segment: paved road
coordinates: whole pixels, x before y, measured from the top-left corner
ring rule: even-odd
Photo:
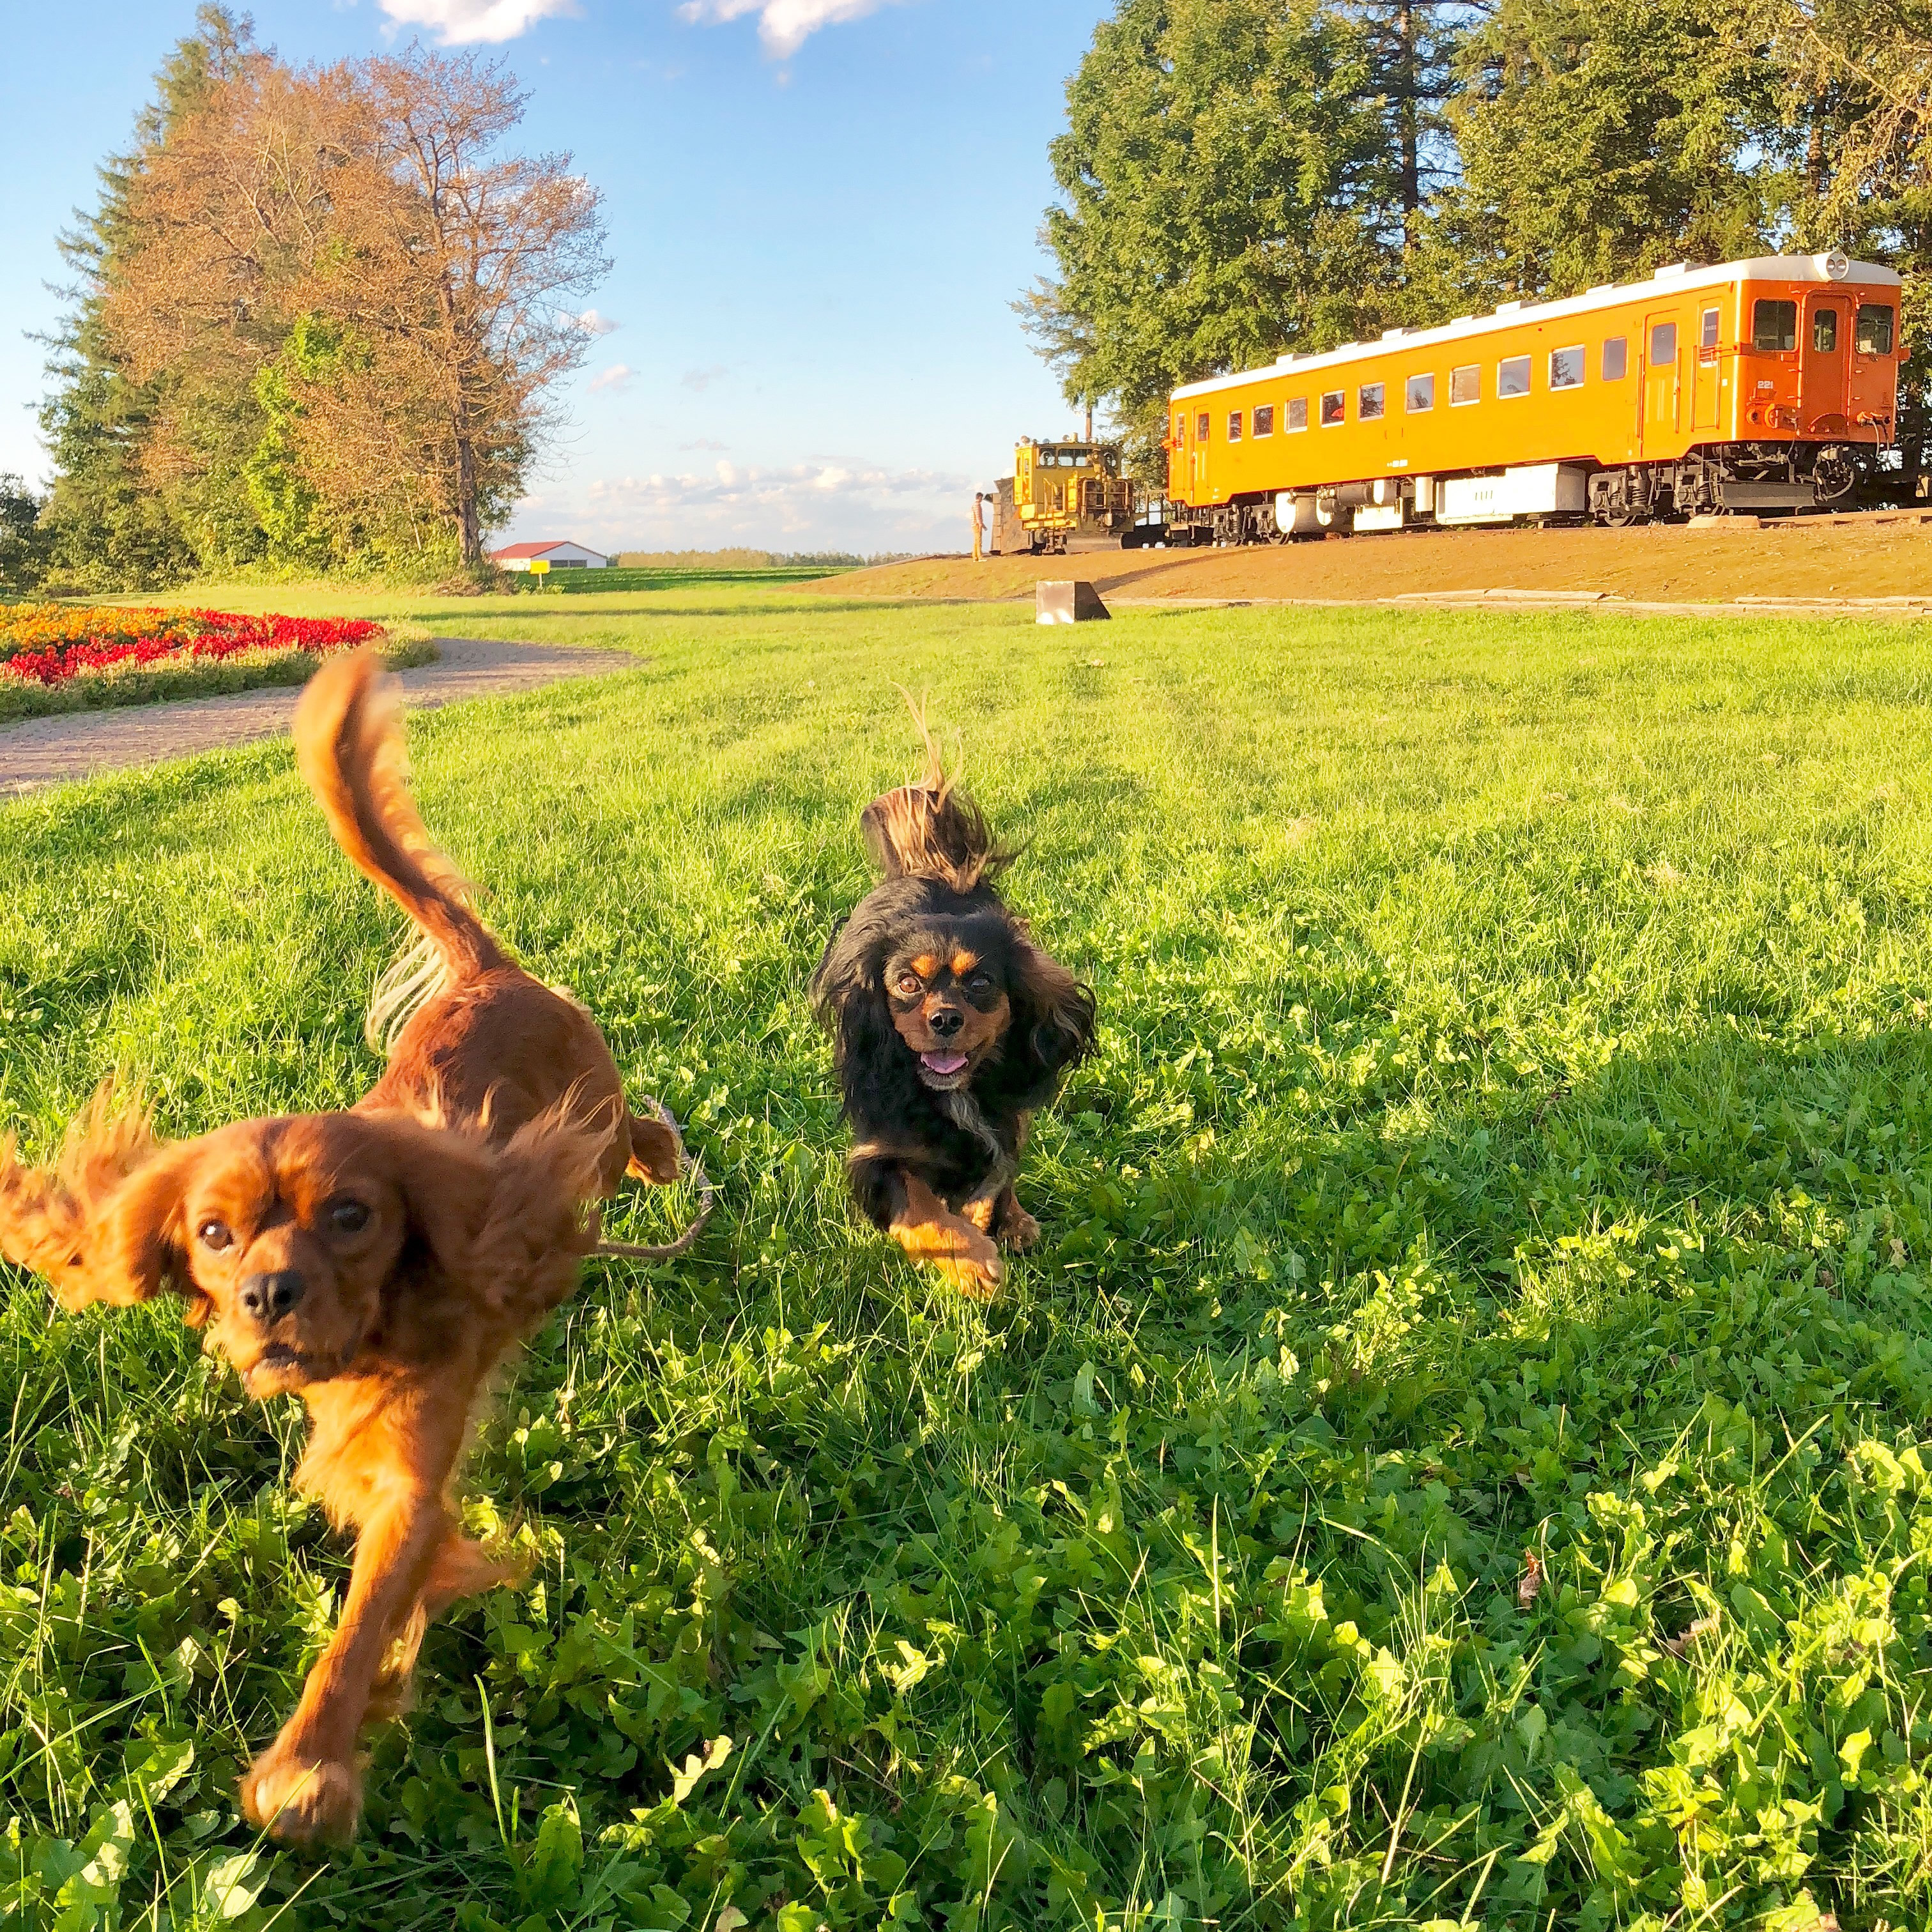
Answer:
[[[288,732],[300,692],[298,687],[275,687],[208,698],[44,717],[0,728],[0,796],[22,794],[44,784],[158,762],[282,735]],[[464,700],[513,694],[572,677],[638,670],[643,660],[625,652],[462,639],[438,639],[439,662],[399,673],[410,709],[433,709]]]

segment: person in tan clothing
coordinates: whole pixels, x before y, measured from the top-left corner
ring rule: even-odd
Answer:
[[[976,563],[983,560],[986,529],[986,494],[982,491],[975,493],[972,512],[972,560]]]

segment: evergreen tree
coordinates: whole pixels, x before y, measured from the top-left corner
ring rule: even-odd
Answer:
[[[1909,494],[1932,468],[1932,4],[1927,0],[1891,0],[1881,8],[1842,0],[1796,0],[1782,16],[1779,50],[1791,82],[1787,116],[1802,164],[1792,171],[1789,226],[1796,246],[1814,250],[1834,247],[1896,268],[1902,274],[1900,410],[1898,430],[1901,484]]]
[[[73,309],[53,342],[49,371],[56,385],[40,414],[54,464],[55,483],[44,516],[56,564],[84,580],[116,587],[148,588],[180,579],[194,568],[196,554],[180,519],[144,468],[163,384],[134,380],[103,324],[106,293],[140,240],[129,215],[130,189],[136,173],[216,86],[233,74],[252,50],[252,22],[218,3],[200,7],[194,32],[179,43],[157,76],[155,98],[138,118],[132,152],[110,159],[100,169],[100,194],[94,212],[60,238],[62,256],[75,274]]]
[[[1052,166],[1064,200],[1047,212],[1042,237],[1058,267],[1018,305],[1041,351],[1060,371],[1070,400],[1105,401],[1135,437],[1143,472],[1154,466],[1168,392],[1175,384],[1297,350],[1321,349],[1379,328],[1400,306],[1403,183],[1399,148],[1392,148],[1370,9],[1349,11],[1326,0],[1120,0],[1068,86],[1068,130],[1052,145]]]
[[[21,598],[34,590],[41,580],[47,556],[49,532],[40,518],[43,504],[16,474],[0,473],[0,598]]]
[[[1719,261],[1758,252],[1774,235],[1786,189],[1780,76],[1762,17],[1754,22],[1751,0],[1502,0],[1463,40],[1455,57],[1460,84],[1447,110],[1460,170],[1433,211],[1426,260],[1416,264],[1418,306],[1442,315],[1500,296],[1562,296],[1600,284],[1640,278],[1670,260]]]

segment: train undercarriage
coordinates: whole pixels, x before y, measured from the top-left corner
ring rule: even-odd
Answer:
[[[1855,442],[1739,442],[1706,446],[1673,461],[1602,466],[1587,463],[1540,464],[1446,477],[1397,476],[1267,495],[1258,494],[1215,506],[1166,505],[1157,523],[1143,522],[1121,539],[1125,546],[1245,545],[1401,529],[1593,522],[1610,528],[1719,514],[1794,514],[1863,508],[1874,480],[1872,449]]]

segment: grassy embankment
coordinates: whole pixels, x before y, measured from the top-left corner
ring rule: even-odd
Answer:
[[[531,1583],[463,1609],[429,1641],[420,1710],[375,1738],[368,1820],[352,1854],[252,1862],[232,1792],[246,1752],[272,1734],[340,1598],[344,1546],[288,1490],[297,1416],[249,1406],[167,1309],[62,1318],[20,1277],[4,1301],[0,1723],[0,1884],[117,1893],[124,1927],[265,1886],[247,1924],[382,1928],[976,1925],[1720,1926],[1926,1922],[1932,1396],[1932,774],[1922,650],[1904,628],[1263,610],[1132,615],[1090,632],[1041,633],[999,608],[906,609],[723,595],[398,610],[442,628],[632,646],[640,673],[417,720],[411,742],[424,806],[521,956],[596,1010],[632,1081],[686,1118],[724,1202],[694,1256],[656,1270],[596,1265],[508,1387],[476,1459],[472,1517],[529,1544]],[[144,1075],[170,1131],[351,1100],[373,1076],[358,1012],[397,925],[330,848],[280,746],[43,795],[0,809],[0,1109],[40,1151],[110,1068]],[[826,1060],[802,990],[828,928],[862,886],[856,808],[914,764],[892,678],[930,690],[998,826],[1031,841],[1012,895],[1100,992],[1105,1044],[1036,1136],[1023,1190],[1047,1237],[991,1310],[964,1306],[851,1221]],[[669,1224],[661,1201],[620,1217],[628,1233]]]

